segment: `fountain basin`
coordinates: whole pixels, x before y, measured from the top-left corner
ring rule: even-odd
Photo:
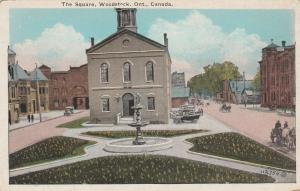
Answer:
[[[172,147],[173,145],[172,140],[167,138],[157,137],[144,137],[144,139],[146,143],[142,145],[133,145],[132,143],[135,138],[127,138],[115,140],[108,142],[105,146],[104,150],[108,152],[121,153],[142,153],[156,151],[167,149]]]

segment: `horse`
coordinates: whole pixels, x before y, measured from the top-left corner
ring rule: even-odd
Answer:
[[[293,128],[289,130],[287,140],[287,145],[288,149],[292,149],[296,147],[296,131],[294,126]]]
[[[231,110],[231,106],[229,105],[230,106],[226,106],[226,104],[223,104],[219,110],[219,111],[230,112]]]
[[[276,128],[272,129],[270,137],[272,142],[272,143],[276,143],[276,144],[280,145],[282,140],[282,136],[281,129],[279,128]]]

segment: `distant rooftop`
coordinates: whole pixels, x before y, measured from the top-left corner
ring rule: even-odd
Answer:
[[[29,77],[23,68],[18,64],[11,64],[9,65],[12,69],[12,72],[10,76],[9,77],[10,80],[27,80],[31,79]]]
[[[38,80],[39,81],[48,81],[48,78],[42,73],[40,69],[35,69],[34,71],[30,72],[30,79],[34,81]]]
[[[185,98],[190,96],[190,88],[186,87],[172,87],[171,92],[172,99],[173,98]]]
[[[244,81],[242,80],[237,81],[233,80],[231,80],[230,83],[230,87],[233,93],[234,92],[242,92],[244,89]],[[253,80],[245,80],[245,89],[252,89],[253,87],[253,83],[252,85]]]

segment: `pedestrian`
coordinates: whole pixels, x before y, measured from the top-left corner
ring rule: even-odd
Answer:
[[[31,117],[30,118],[30,114],[29,112],[27,116],[28,122],[29,123],[30,123]]]
[[[287,145],[288,141],[288,135],[290,134],[288,134],[290,130],[288,126],[287,120],[286,122],[285,120],[284,126],[282,130],[282,132],[283,144]]]
[[[35,122],[34,121],[34,116],[35,115],[31,114],[31,123]]]

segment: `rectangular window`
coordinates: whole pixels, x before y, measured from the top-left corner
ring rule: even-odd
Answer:
[[[148,97],[148,110],[155,110],[155,101],[154,97]]]
[[[102,98],[102,111],[106,112],[104,111],[110,111],[109,100],[109,98]]]

